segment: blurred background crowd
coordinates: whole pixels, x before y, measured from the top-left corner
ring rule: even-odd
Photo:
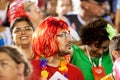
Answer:
[[[109,44],[112,39],[115,35],[120,33],[120,0],[0,0],[0,45],[2,49],[6,48],[3,46],[7,46],[14,45],[20,48],[24,52],[27,59],[27,60],[32,61],[31,62],[37,59],[39,64],[39,60],[38,57],[41,58],[41,53],[43,56],[49,55],[45,58],[48,58],[48,63],[53,66],[58,66],[57,60],[59,63],[61,60],[61,55],[57,54],[57,58],[56,59],[56,55],[53,55],[50,47],[56,44],[54,49],[58,50],[58,53],[67,53],[66,49],[67,51],[72,54],[66,56],[65,54],[65,58],[67,61],[67,63],[71,63],[75,65],[82,71],[81,76],[81,78],[85,79],[86,80],[100,80],[101,77],[104,77],[109,74],[111,76],[114,69],[112,69],[114,64],[113,64],[119,57],[120,59],[120,47],[119,49],[120,41],[120,35],[113,38],[113,43],[111,43],[112,47],[110,46],[109,48]],[[98,67],[102,66],[102,69],[106,69],[102,72],[104,73],[99,79],[99,76],[93,75],[94,73],[94,69],[92,73],[91,69],[94,67],[94,63]],[[61,22],[60,21],[56,19],[55,20],[56,16],[58,19],[63,20],[63,23],[59,24],[59,28],[57,24]],[[54,36],[58,37],[58,42],[56,43],[55,42]],[[37,73],[37,69],[39,69],[39,66],[34,63],[31,63],[34,65],[38,67],[38,68],[35,67]],[[52,33],[55,29],[59,32],[55,34]],[[42,51],[48,52],[50,54],[42,54]],[[61,25],[66,25],[66,28],[61,28]],[[50,20],[54,22],[55,21],[54,25],[50,23]],[[66,30],[69,26],[70,32],[70,36],[69,33],[69,29],[67,32]],[[27,77],[29,78],[25,80],[32,80],[34,79]],[[71,72],[70,74],[74,79],[74,77]],[[35,80],[39,77],[38,73],[36,78]],[[47,37],[42,34],[43,33],[47,35]],[[1,53],[5,52],[1,49]],[[53,16],[55,18],[49,17],[49,16]],[[85,78],[83,78],[82,74],[83,72],[84,77]],[[36,56],[36,52],[39,56]],[[55,56],[55,61],[57,62],[54,62],[54,58]],[[47,29],[51,31],[48,31],[47,33]],[[57,44],[58,43],[62,44],[61,45]],[[108,79],[109,80],[114,80],[112,79]],[[47,47],[46,49],[46,45],[48,45]],[[59,49],[63,49],[63,51],[61,50]],[[103,80],[107,80],[107,79],[103,79]],[[50,18],[46,19],[48,17]],[[50,24],[51,26],[48,25]],[[55,27],[57,26],[58,28]],[[43,44],[42,42],[43,39]],[[110,52],[109,50],[110,47]],[[2,58],[1,56],[0,59]],[[117,68],[119,67],[114,67]],[[115,73],[118,74],[120,73]],[[52,75],[54,74],[49,74]]]
[[[66,20],[67,22],[71,27],[71,35],[72,35],[74,40],[77,41],[81,40],[80,39],[80,27],[84,25],[93,19],[97,17],[102,17],[104,18],[113,24],[115,29],[119,32],[120,32],[119,26],[120,24],[119,16],[120,14],[119,8],[120,10],[120,5],[119,0],[26,0],[27,2],[25,4],[25,9],[32,21],[35,27],[37,27],[42,20],[49,16],[53,16],[57,17],[57,16],[61,18],[62,19]],[[0,44],[3,45],[8,45],[12,44],[11,35],[10,36],[9,26],[10,28],[9,22],[7,16],[7,12],[9,3],[13,0],[0,0],[0,42],[1,40]]]

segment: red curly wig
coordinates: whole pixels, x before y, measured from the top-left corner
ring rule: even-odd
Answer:
[[[68,24],[64,21],[51,16],[47,18],[38,26],[40,27],[37,27],[33,35],[32,46],[35,56],[40,58],[40,57],[44,56],[45,57],[49,57],[55,54],[56,53],[58,48],[56,44],[59,44],[57,38],[54,37],[62,30],[68,30],[66,31],[70,32],[69,29],[69,28]]]

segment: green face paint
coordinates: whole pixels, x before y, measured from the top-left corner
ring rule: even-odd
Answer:
[[[108,36],[110,40],[117,34],[116,30],[109,24],[108,23],[106,29],[109,34]]]

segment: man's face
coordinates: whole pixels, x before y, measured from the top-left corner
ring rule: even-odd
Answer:
[[[44,18],[43,11],[44,10],[44,7],[42,7],[42,10],[40,10],[40,8],[36,6],[36,4],[35,3],[33,3],[28,7],[28,10],[27,12],[32,22],[34,24],[34,27],[36,29],[40,22],[40,20]],[[42,11],[42,12],[41,11]]]
[[[58,33],[60,34],[57,34],[57,38],[59,43],[58,45],[60,53],[58,54],[61,56],[63,56],[71,53],[71,47],[72,39],[68,31],[64,30],[63,30]]]
[[[90,45],[90,49],[89,52],[90,50],[90,55],[94,57],[100,57],[104,52],[108,51],[109,46],[109,42],[111,41],[107,40],[105,41],[101,44],[99,46],[97,42],[94,42],[94,43]]]
[[[67,14],[67,13],[72,11],[72,5],[70,1],[71,0],[58,0],[57,5],[56,9],[57,7],[56,12],[59,14],[57,15],[62,15]]]
[[[105,3],[99,3],[94,1],[90,1],[89,3],[88,1],[89,6],[88,11],[89,12],[88,15],[89,13],[92,17],[92,15],[96,17],[98,17],[103,16],[106,12],[106,8],[107,4]]]
[[[17,23],[16,24],[14,28],[13,27],[12,35],[13,41],[16,45],[20,46],[21,45],[26,45],[31,44],[32,37],[33,31],[32,27],[30,26],[29,25],[26,21],[21,21]]]
[[[72,10],[72,5],[70,1],[71,0],[62,0],[61,9],[62,7],[62,13],[63,15],[68,13],[69,12],[73,11]]]

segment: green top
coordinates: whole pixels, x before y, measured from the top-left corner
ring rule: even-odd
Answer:
[[[94,80],[94,79],[91,68],[92,68],[92,64],[90,63],[89,58],[85,55],[84,51],[78,46],[74,45],[72,47],[74,52],[73,56],[71,60],[71,62],[74,66],[75,64],[79,69],[80,67],[80,69],[82,72],[84,76],[85,80]],[[108,74],[112,72],[112,65],[113,67],[112,61],[110,57],[109,52],[107,52],[103,54],[102,59],[102,66],[104,67],[106,74]],[[92,58],[92,62],[94,62],[97,66],[99,62],[98,63],[99,59],[97,58]]]

